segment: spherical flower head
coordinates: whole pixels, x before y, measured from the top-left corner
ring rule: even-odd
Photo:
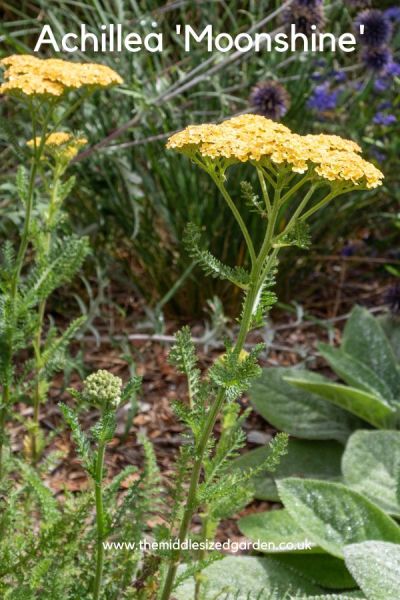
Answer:
[[[122,383],[121,379],[104,370],[99,370],[87,377],[84,382],[84,386],[82,395],[85,400],[101,409],[112,408],[116,408],[120,402],[121,398]]]
[[[190,126],[174,135],[168,140],[167,147],[178,151],[204,164],[206,168],[209,162],[217,162],[221,168],[225,169],[235,163],[246,162],[267,167],[272,164],[274,168],[290,170],[294,173],[308,173],[311,179],[322,179],[333,184],[351,185],[368,189],[377,187],[382,184],[383,175],[374,165],[364,160],[360,155],[361,149],[355,142],[331,135],[310,135],[302,136],[291,132],[289,128],[259,115],[247,114],[224,121],[220,125],[210,124]]]
[[[59,59],[42,59],[29,55],[13,55],[0,60],[0,66],[5,67],[4,82],[0,87],[0,94],[59,97],[70,90],[84,88],[103,88],[122,83],[122,78],[108,66],[91,63],[75,63]]]
[[[292,24],[296,26],[296,32],[309,36],[313,33],[322,30],[325,22],[324,12],[322,3],[314,3],[312,4],[303,2],[300,0],[294,0],[287,9],[285,9],[282,15],[282,20],[287,31],[289,32]],[[315,25],[316,29],[311,27]]]
[[[385,73],[387,69],[392,63],[392,54],[390,48],[383,46],[379,48],[372,48],[366,47],[363,51],[361,56],[362,60],[366,67],[378,74]]]
[[[375,9],[366,10],[357,15],[354,24],[357,36],[360,43],[368,47],[377,48],[388,43],[390,40],[392,32],[392,27],[390,22],[383,11]],[[364,33],[360,34],[360,26],[364,25]]]
[[[250,104],[255,113],[276,121],[280,120],[287,112],[290,104],[290,99],[287,90],[279,83],[273,80],[267,80],[269,81],[260,82],[253,88],[249,98]]]

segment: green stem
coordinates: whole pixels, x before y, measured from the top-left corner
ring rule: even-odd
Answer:
[[[169,600],[181,555],[180,547],[187,537],[188,531],[197,502],[196,496],[206,447],[225,398],[224,390],[220,389],[211,405],[203,431],[196,450],[196,456],[190,480],[187,500],[178,534],[179,547],[176,552],[174,559],[169,566],[162,591],[161,600]],[[248,333],[250,329],[255,305],[262,285],[261,274],[268,275],[264,268],[266,258],[272,247],[273,237],[279,206],[281,185],[278,185],[275,191],[274,205],[264,241],[258,256],[254,258],[249,287],[246,296],[242,318],[234,352],[239,354],[243,347]],[[230,196],[218,180],[218,187],[225,192],[223,197]],[[269,268],[272,268],[274,261],[268,261]]]
[[[38,439],[39,429],[39,418],[41,398],[40,383],[40,374],[43,367],[42,362],[42,351],[41,353],[43,327],[46,305],[46,299],[42,299],[38,308],[38,320],[34,343],[35,355],[35,383],[33,403],[33,425],[31,433],[31,458],[34,465],[39,457]],[[56,210],[58,187],[60,172],[60,167],[56,165],[53,175],[52,188],[51,187],[50,199],[45,227],[46,231],[43,242],[43,249],[45,257],[48,261],[51,248],[52,235],[51,231]]]
[[[252,263],[253,265],[256,260],[256,255],[251,237],[242,217],[239,211],[227,190],[224,185],[222,179],[217,176],[214,172],[210,172],[211,176],[226,201],[228,205],[235,217],[238,223],[246,242]]]
[[[96,566],[93,593],[93,600],[99,600],[101,588],[104,559],[104,549],[103,544],[105,532],[104,529],[104,511],[102,491],[102,483],[104,463],[104,457],[106,444],[105,442],[101,442],[98,449],[95,474],[95,491],[96,513],[96,526],[97,530],[96,553]]]
[[[35,180],[40,160],[45,142],[45,133],[51,113],[50,110],[48,116],[43,126],[43,131],[41,141],[38,147],[34,144],[34,154],[31,167],[25,209],[25,220],[15,264],[13,275],[11,281],[9,295],[9,300],[11,311],[15,310],[17,291],[23,264],[29,242],[29,238],[33,205]],[[12,325],[9,329],[6,335],[4,370],[6,374],[6,380],[3,385],[2,398],[0,413],[0,478],[2,477],[3,471],[3,453],[5,433],[5,425],[7,417],[11,394],[11,376],[10,372],[13,356],[14,326]],[[36,140],[36,125],[33,108],[31,106],[33,139]]]

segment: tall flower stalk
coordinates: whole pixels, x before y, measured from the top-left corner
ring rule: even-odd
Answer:
[[[281,248],[292,245],[307,247],[309,239],[306,221],[317,210],[322,208],[335,197],[354,190],[374,188],[380,185],[383,175],[371,164],[360,158],[361,149],[353,142],[334,136],[301,136],[294,134],[287,128],[260,116],[245,115],[228,120],[219,125],[210,124],[189,127],[170,138],[167,146],[181,152],[210,175],[233,213],[243,236],[249,256],[250,269],[247,273],[240,267],[233,268],[218,264],[217,270],[244,291],[244,300],[238,332],[232,353],[238,358],[244,347],[249,331],[260,324],[260,319],[271,302],[271,297],[266,293],[273,275],[277,268],[277,258]],[[226,387],[221,386],[210,402],[201,434],[196,444],[186,500],[177,534],[179,545],[168,566],[160,596],[161,600],[169,600],[173,591],[177,569],[181,559],[181,545],[187,538],[194,512],[199,508],[198,492],[206,453],[214,426],[227,399]],[[247,186],[247,201],[266,221],[264,239],[259,249],[254,248],[251,233],[246,226],[239,203],[232,197],[227,188],[227,172],[230,167],[247,161],[256,170],[260,188],[259,195]],[[215,267],[215,260],[208,265],[209,272]]]
[[[14,351],[14,337],[16,333],[16,306],[18,289],[23,265],[30,238],[31,222],[35,191],[35,183],[46,138],[47,125],[52,113],[50,106],[47,117],[40,125],[37,121],[38,112],[33,102],[29,101],[32,129],[35,134],[38,129],[41,133],[39,144],[34,134],[33,154],[31,163],[28,187],[24,198],[25,210],[23,227],[9,287],[9,293],[6,301],[9,312],[4,334],[5,342],[3,348],[2,369],[4,376],[2,394],[2,401],[0,409],[0,479],[3,471],[3,453],[5,424],[11,400],[12,372],[12,363]]]
[[[2,339],[0,358],[0,381],[2,389],[0,411],[0,477],[3,471],[3,450],[5,438],[5,426],[15,394],[14,358],[19,349],[33,347],[35,366],[33,399],[34,421],[32,427],[30,454],[37,460],[39,409],[42,394],[39,381],[40,371],[45,367],[41,350],[43,322],[47,295],[57,287],[54,272],[49,264],[47,269],[43,269],[43,257],[50,262],[51,234],[40,240],[32,225],[35,198],[37,194],[37,178],[43,167],[43,158],[49,141],[53,135],[67,135],[54,132],[88,94],[97,89],[121,83],[121,78],[111,69],[102,65],[73,63],[57,59],[42,60],[29,55],[14,55],[0,61],[0,66],[4,68],[4,81],[0,86],[0,93],[14,97],[30,114],[33,138],[31,142],[32,152],[29,178],[25,176],[23,167],[18,171],[17,186],[20,198],[24,206],[24,223],[17,252],[15,257],[9,244],[4,247],[0,281],[0,332]],[[44,246],[42,254],[34,263],[35,282],[30,281],[31,289],[25,289],[22,283],[26,252],[30,244],[38,255],[36,245],[39,241]],[[48,210],[47,225],[51,227],[57,208],[60,176],[63,172],[62,160],[55,163],[53,187]],[[73,261],[77,265],[84,254],[82,246],[70,244],[69,264],[64,260],[60,281],[71,269]],[[53,354],[57,355],[73,333],[74,327],[69,326],[67,335],[62,336],[54,345]],[[85,90],[76,100],[70,102],[68,96],[72,90]],[[60,117],[57,110],[62,103],[66,103],[67,107]],[[37,312],[34,317],[31,311],[35,308]],[[48,348],[48,359],[52,358]]]

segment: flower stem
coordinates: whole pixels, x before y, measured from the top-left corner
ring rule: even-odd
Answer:
[[[48,123],[51,117],[52,112],[50,109],[43,125],[42,136],[39,146],[36,146],[36,127],[35,112],[33,106],[31,106],[32,127],[34,143],[34,155],[32,161],[30,172],[27,195],[25,202],[25,220],[15,264],[14,272],[11,279],[9,295],[9,300],[10,310],[14,313],[17,297],[18,286],[24,261],[29,242],[34,195],[35,181],[43,149],[46,139],[45,135]],[[2,396],[0,411],[0,479],[2,478],[3,472],[3,454],[5,434],[5,426],[9,408],[11,393],[11,382],[12,378],[11,371],[13,357],[14,335],[14,314],[10,318],[12,322],[6,333],[5,348],[4,370],[6,379],[3,385]]]
[[[95,491],[96,513],[96,526],[97,530],[96,553],[96,566],[93,590],[93,600],[99,600],[101,588],[104,559],[104,550],[103,543],[105,531],[104,530],[104,511],[102,489],[102,484],[104,461],[106,442],[100,442],[97,455],[95,474]]]
[[[181,555],[180,548],[187,536],[197,501],[197,492],[205,451],[212,431],[225,399],[225,389],[220,389],[211,405],[203,431],[196,450],[196,456],[190,480],[187,500],[178,534],[179,546],[169,566],[165,580],[160,600],[169,600],[172,590]],[[274,266],[273,260],[267,262],[268,272],[265,268],[266,257],[272,249],[273,238],[279,205],[281,186],[277,185],[275,192],[274,204],[263,245],[258,256],[254,256],[254,260],[250,278],[250,283],[246,295],[240,327],[234,350],[238,355],[243,347],[248,333],[251,328],[252,319],[260,289],[268,273]],[[215,180],[220,190],[224,190],[224,197],[230,195],[216,178]],[[273,253],[277,255],[277,250]]]
[[[42,351],[41,353],[43,327],[46,305],[46,299],[42,299],[38,308],[38,318],[34,344],[35,358],[35,384],[33,402],[33,424],[31,432],[31,455],[32,463],[35,464],[39,457],[39,416],[41,399],[40,378],[41,371],[43,367],[42,362]],[[46,232],[43,243],[43,248],[46,259],[48,260],[51,249],[52,235],[51,230],[56,211],[56,207],[59,183],[60,167],[56,166],[54,171],[47,217],[45,224]]]

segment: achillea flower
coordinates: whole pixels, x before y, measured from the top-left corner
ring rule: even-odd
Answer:
[[[80,149],[82,147],[87,144],[87,139],[83,137],[76,137],[67,132],[54,132],[47,137],[44,144],[44,154],[48,154],[66,161],[70,161],[76,156]],[[38,147],[41,142],[41,137],[38,136],[34,139],[28,141],[27,144],[30,148]]]
[[[323,7],[322,3],[306,3],[299,0],[294,0],[290,6],[283,12],[282,21],[290,31],[290,25],[295,24],[297,32],[309,36],[317,31],[322,30],[325,22]],[[311,29],[314,24],[317,29]]]
[[[249,100],[252,107],[255,113],[276,121],[285,115],[290,105],[290,99],[287,90],[279,83],[273,80],[269,80],[257,84],[252,90]]]
[[[181,152],[193,158],[220,161],[222,169],[239,162],[263,163],[267,168],[270,163],[291,169],[295,173],[310,172],[310,176],[318,176],[331,182],[344,182],[368,188],[378,187],[382,183],[383,175],[374,165],[364,160],[360,155],[361,148],[353,142],[336,136],[326,135],[310,135],[302,136],[291,132],[287,127],[258,115],[247,114],[230,119],[218,125],[210,124],[190,126],[168,139],[167,147]]]
[[[357,36],[360,43],[368,47],[377,48],[388,43],[390,40],[392,32],[392,27],[389,20],[382,11],[374,9],[366,10],[357,15],[354,23]],[[360,35],[360,26],[364,24],[364,33]]]
[[[363,51],[361,56],[362,60],[366,67],[373,71],[377,73],[385,73],[390,65],[392,64],[392,54],[390,49],[386,46],[383,46],[379,48],[372,48],[366,47]]]
[[[72,89],[78,89],[84,87],[106,87],[122,83],[122,79],[117,73],[107,66],[90,63],[74,63],[58,59],[41,59],[28,55],[12,55],[0,61],[0,65],[6,67],[4,74],[5,81],[0,87],[0,93],[32,95],[39,95],[60,96],[65,92]]]

